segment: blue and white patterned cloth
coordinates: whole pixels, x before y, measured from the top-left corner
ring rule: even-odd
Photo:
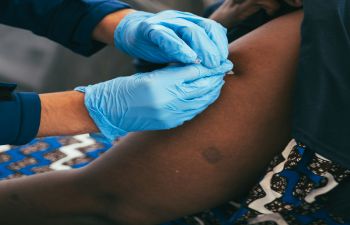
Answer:
[[[104,143],[95,138],[93,138],[88,135],[78,135],[80,136],[68,137],[53,137],[37,139],[24,146],[0,146],[0,180],[5,179],[9,179],[17,177],[32,175],[39,173],[60,170],[67,170],[82,167],[86,165],[97,158],[111,147],[111,144]]]
[[[232,225],[236,224],[283,225],[319,225],[327,224],[331,225],[350,224],[332,214],[326,209],[327,195],[330,191],[334,190],[344,182],[349,181],[350,171],[341,167],[310,150],[305,146],[292,140],[282,153],[273,159],[265,175],[241,204],[231,201],[217,208],[194,215],[182,218],[162,225]],[[24,146],[0,146],[0,180],[32,175],[45,172],[60,170],[67,170],[82,167],[94,160],[109,149],[111,145],[98,138],[87,135],[81,135],[72,137],[54,137],[37,139]]]

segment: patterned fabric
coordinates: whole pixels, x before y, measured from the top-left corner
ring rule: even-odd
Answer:
[[[210,210],[194,215],[186,217],[167,223],[161,224],[162,225],[228,225],[232,224],[230,221],[230,219],[241,206],[241,205],[233,201],[231,201],[215,209]]]
[[[5,179],[9,179],[29,175],[58,170],[65,170],[82,167],[86,165],[97,158],[111,147],[111,145],[101,142],[96,138],[92,138],[88,135],[78,135],[80,136],[68,137],[51,137],[49,138],[37,139],[26,145],[22,146],[0,146],[0,180]]]
[[[265,176],[251,191],[249,195],[241,205],[230,203],[213,210],[166,224],[167,225],[183,225],[187,224],[196,225],[231,225],[235,224],[239,225],[246,224],[273,225],[320,225],[327,224],[331,225],[348,224],[340,218],[333,215],[324,208],[327,201],[327,193],[334,189],[341,183],[349,180],[350,174],[350,170],[345,169],[317,154],[308,149],[303,144],[297,144],[293,139],[280,156],[277,156],[272,160]]]
[[[260,183],[253,188],[243,205],[235,214],[231,219],[232,223],[237,224],[255,224],[261,222],[274,221],[267,224],[277,224],[281,225],[288,224],[346,224],[343,220],[332,215],[324,209],[327,202],[327,193],[328,193],[350,177],[350,170],[343,168],[308,149],[307,147],[299,143],[292,141],[281,155],[275,158],[268,169],[267,173]]]
[[[350,224],[337,217],[330,214],[324,207],[327,202],[327,194],[343,182],[349,182],[350,171],[343,168],[313,152],[302,145],[292,141],[281,154],[273,159],[264,178],[255,186],[242,204],[231,201],[217,208],[170,222],[161,225],[239,225],[246,224],[269,225],[320,225],[327,224],[331,225]],[[72,137],[54,137],[37,139],[24,146],[0,146],[0,180],[8,179],[56,170],[66,170],[85,166],[97,158],[112,146],[96,136],[80,135]]]

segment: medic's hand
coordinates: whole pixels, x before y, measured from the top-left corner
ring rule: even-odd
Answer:
[[[121,77],[109,81],[86,87],[80,87],[75,89],[85,93],[85,105],[90,115],[100,130],[108,139],[112,141],[117,137],[125,135],[129,132],[149,130],[160,130],[174,128],[193,118],[204,110],[218,98],[222,87],[224,83],[223,77],[226,72],[232,70],[232,63],[226,60],[222,65],[214,69],[209,69],[201,65],[175,66],[171,66],[163,69],[148,73],[142,73],[127,77]]]
[[[178,62],[186,64],[196,63],[199,59],[206,67],[213,68],[218,66],[228,58],[228,41],[226,36],[227,30],[218,23],[212,20],[199,17],[190,13],[168,10],[156,14],[139,11],[131,13],[124,18],[116,28],[114,36],[115,45],[122,50],[132,56],[143,59],[150,62],[157,63],[165,63]]]

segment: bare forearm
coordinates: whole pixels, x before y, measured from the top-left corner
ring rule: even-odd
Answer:
[[[68,225],[110,225],[110,222],[105,220],[100,216],[103,212],[103,206],[97,201],[84,192],[84,187],[77,185],[79,182],[79,175],[77,171],[66,171],[62,172],[55,172],[24,178],[5,181],[0,181],[0,224],[13,225],[38,225],[59,225],[63,224]]]
[[[73,135],[87,133],[97,132],[98,129],[93,121],[90,116],[84,104],[84,94],[79,92],[73,91],[68,92],[54,93],[48,94],[44,94],[40,95],[41,103],[42,107],[41,112],[41,119],[39,131],[38,136],[41,137],[46,136],[69,135]]]
[[[125,9],[110,14],[105,17],[96,27],[93,32],[93,38],[98,41],[105,43],[105,44],[114,45],[114,31],[115,29],[123,18],[130,13],[134,12],[136,10],[130,9]]]
[[[58,135],[72,135],[99,131],[90,117],[84,106],[84,94],[74,91],[66,92],[40,95],[42,107],[41,116],[41,123],[38,135],[40,137]],[[136,11],[132,9],[124,9],[110,14],[103,18],[93,31],[93,38],[98,41],[111,45],[114,45],[114,31],[124,17],[130,13]]]

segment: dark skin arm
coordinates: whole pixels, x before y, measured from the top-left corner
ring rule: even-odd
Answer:
[[[302,13],[298,12],[277,19],[236,41],[230,45],[230,59],[236,62],[235,72],[239,77],[228,76],[220,100],[196,119],[179,128],[167,131],[138,133],[129,136],[91,165],[79,170],[49,173],[26,178],[0,182],[0,223],[8,225],[47,225],[66,224],[70,225],[133,224],[156,224],[216,206],[228,200],[239,196],[251,187],[274,155],[282,150],[289,140],[290,106],[291,95],[300,42],[299,34]]]

